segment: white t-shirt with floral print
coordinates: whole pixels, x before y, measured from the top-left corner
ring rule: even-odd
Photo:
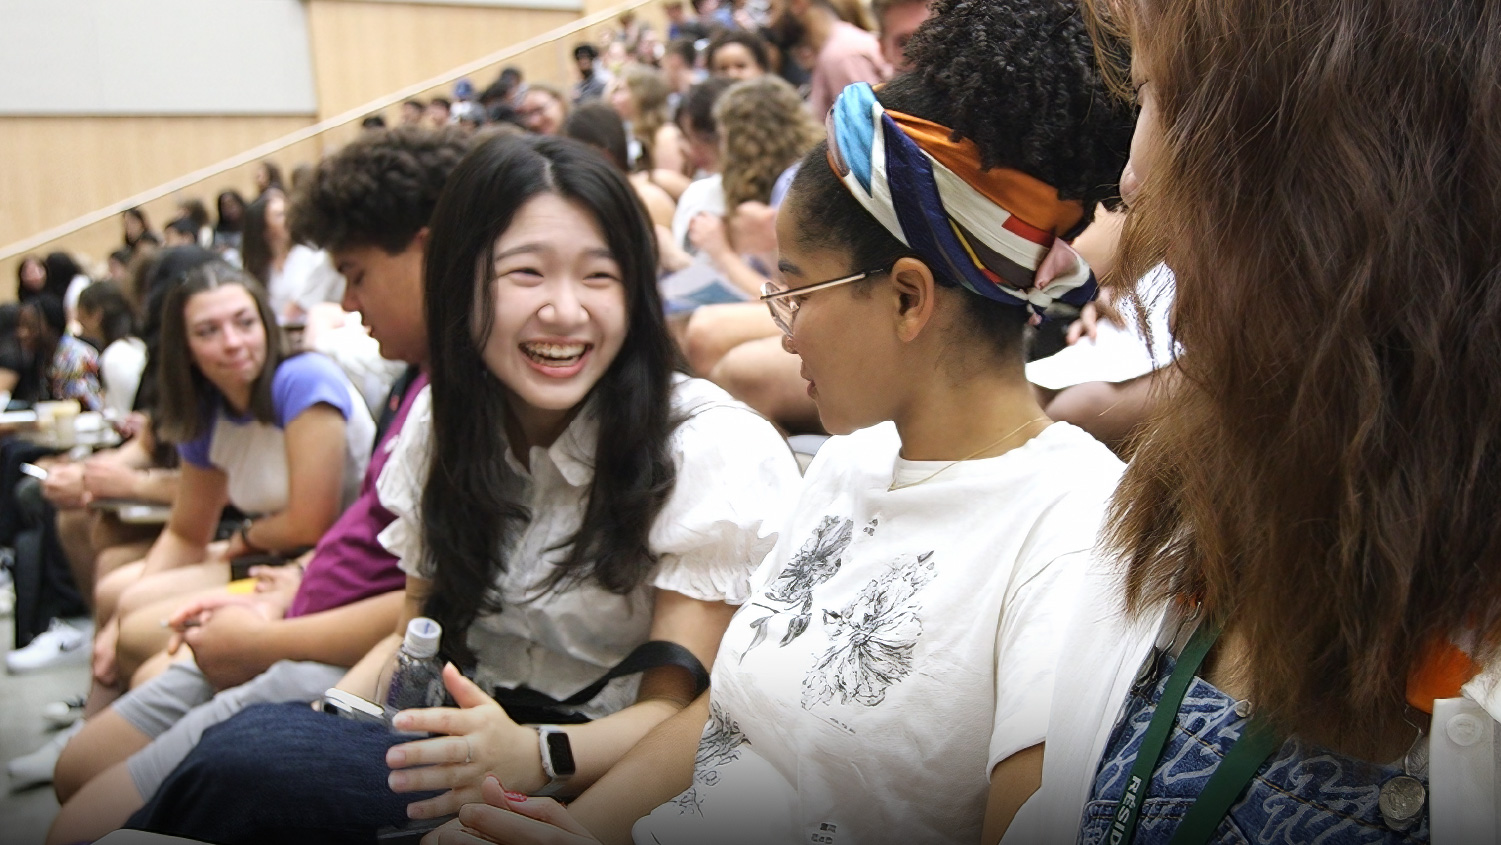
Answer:
[[[966,843],[979,841],[992,768],[1000,761],[1043,740],[1049,711],[1059,625],[1066,620],[1105,507],[1124,467],[1110,451],[1075,426],[1057,422],[1026,444],[999,457],[953,464],[902,461],[895,428],[887,424],[828,441],[809,468],[797,505],[723,640],[713,671],[710,720],[700,743],[693,787],[636,824],[637,843]]]

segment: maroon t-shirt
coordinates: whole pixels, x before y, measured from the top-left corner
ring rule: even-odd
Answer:
[[[376,487],[377,481],[414,400],[428,380],[425,371],[413,379],[401,399],[399,409],[376,446],[356,499],[319,541],[307,566],[298,591],[287,614],[289,618],[321,612],[404,587],[405,576],[398,566],[398,559],[379,544],[378,536],[396,517],[379,503]]]

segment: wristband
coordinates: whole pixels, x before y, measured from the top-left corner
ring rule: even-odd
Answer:
[[[247,533],[254,523],[251,519],[246,519],[241,525],[237,532],[236,532],[242,544],[248,552],[259,554],[266,554],[268,550],[259,546],[250,540]]]

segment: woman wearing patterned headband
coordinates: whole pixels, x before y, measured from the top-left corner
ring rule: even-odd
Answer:
[[[637,843],[995,843],[1040,778],[1046,712],[1051,700],[1055,623],[1067,615],[1077,579],[1122,464],[1079,428],[1047,419],[1022,375],[1026,325],[1088,301],[1094,285],[1089,269],[1066,242],[1113,187],[1128,144],[1129,116],[1103,92],[1083,25],[1070,5],[1054,0],[1014,3],[944,2],[910,49],[922,70],[876,91],[862,84],[846,89],[831,112],[828,140],[806,157],[777,221],[782,283],[768,285],[764,297],[796,354],[831,438],[810,465],[796,506],[721,643],[708,700],[665,727],[564,814],[544,799],[511,799],[490,783],[489,806],[473,805],[435,841],[541,841],[539,818],[610,842],[633,820]],[[1043,104],[1052,110],[1034,131],[995,132],[992,124]],[[955,62],[959,43],[982,41],[1007,53],[998,64]],[[1024,74],[998,80],[995,67],[1049,67],[1048,88]],[[682,740],[703,727],[692,765]],[[1071,127],[1060,143],[1037,143],[1056,126]]]

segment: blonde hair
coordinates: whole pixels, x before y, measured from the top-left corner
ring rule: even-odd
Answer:
[[[668,99],[671,90],[660,71],[642,64],[630,64],[623,71],[620,79],[629,91],[635,104],[636,114],[631,123],[631,131],[641,146],[642,152],[634,169],[648,171],[654,167],[654,149],[657,132],[669,122]]]
[[[770,74],[734,84],[718,100],[714,112],[721,139],[723,164],[722,176],[726,210],[732,210],[745,201],[769,202],[771,190],[777,178],[824,136],[823,128],[808,114],[795,90],[783,80]]]

